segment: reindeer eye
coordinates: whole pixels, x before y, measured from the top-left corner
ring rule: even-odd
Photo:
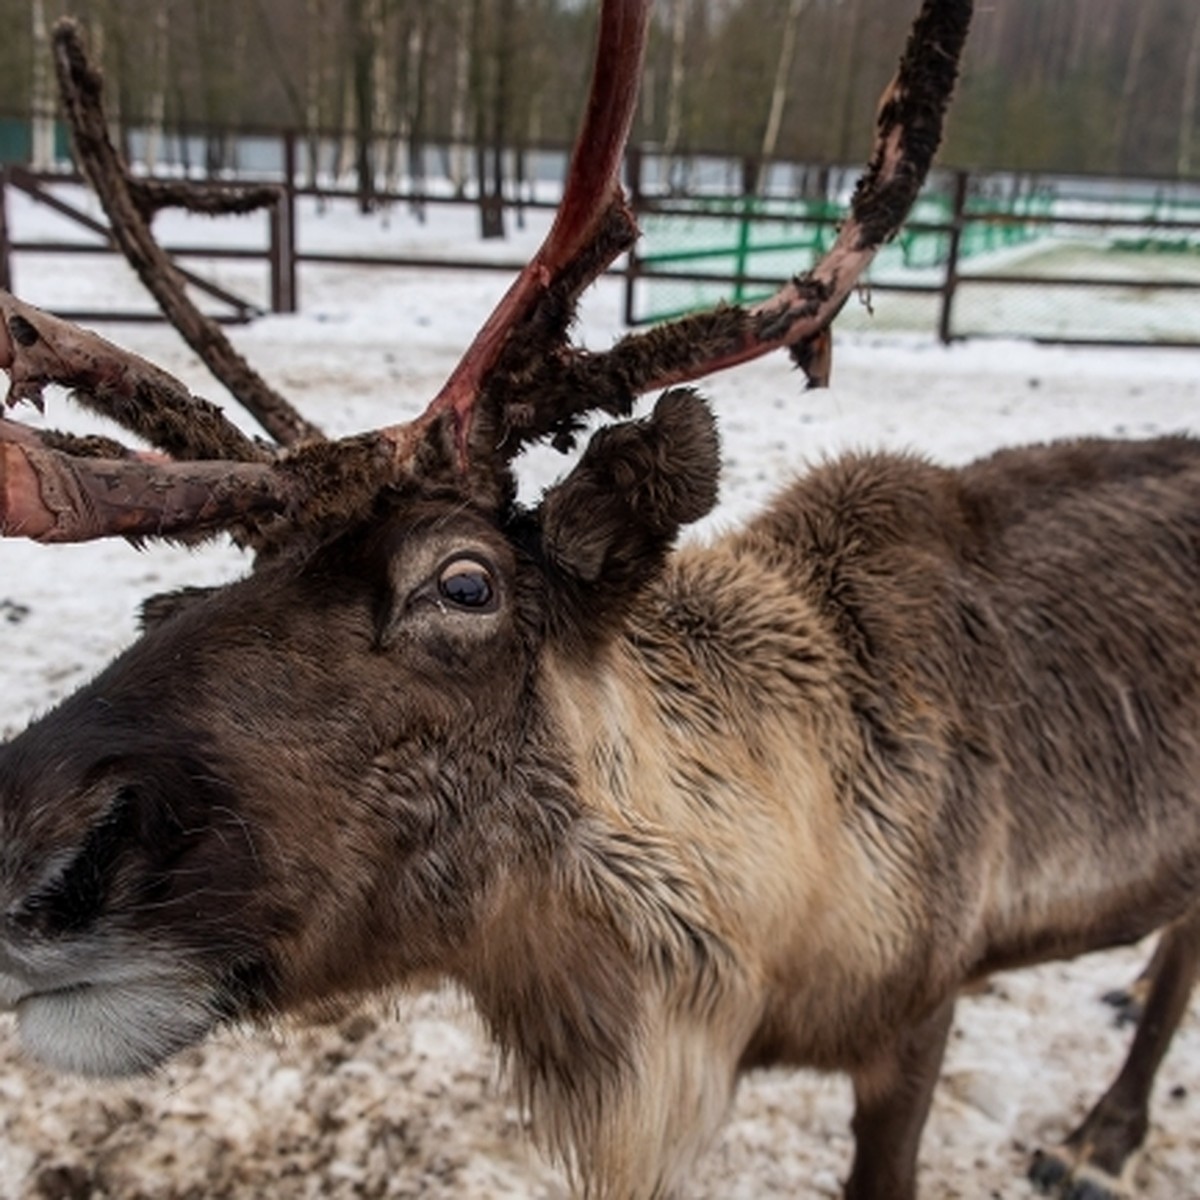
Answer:
[[[469,557],[459,557],[443,566],[438,579],[438,592],[442,599],[460,608],[482,611],[493,611],[497,603],[497,591],[491,571],[477,559]]]

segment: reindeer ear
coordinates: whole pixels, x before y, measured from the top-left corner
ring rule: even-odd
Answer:
[[[579,463],[563,482],[546,492],[539,510],[542,550],[556,593],[556,609],[582,607],[590,621],[622,613],[627,601],[660,570],[681,527],[706,515],[716,503],[720,460],[716,423],[706,403],[690,388],[665,392],[648,418],[607,427],[594,434]]]

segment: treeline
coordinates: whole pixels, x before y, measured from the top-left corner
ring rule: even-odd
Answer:
[[[297,128],[311,133],[348,130],[359,169],[403,168],[425,144],[453,141],[476,146],[484,169],[490,147],[569,143],[579,118],[590,58],[597,0],[49,0],[0,0],[0,113],[27,114],[46,104],[45,29],[68,8],[85,22],[110,81],[111,101],[122,121],[153,129]],[[1097,172],[1188,177],[1200,174],[1197,85],[1200,68],[1200,4],[1195,0],[999,0],[979,4],[943,159],[947,165],[1057,172]],[[916,0],[657,0],[636,138],[683,157],[704,152],[819,162],[855,162],[867,148],[875,100],[895,65]],[[220,165],[222,139],[209,138],[210,165]]]

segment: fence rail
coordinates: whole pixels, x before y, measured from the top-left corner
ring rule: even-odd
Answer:
[[[931,196],[924,196],[892,248],[883,250],[867,281],[872,297],[900,296],[923,302],[940,340],[947,342],[970,336],[1020,336],[1043,342],[1200,347],[1200,206],[1179,206],[1185,216],[1145,208],[1133,214],[1101,201],[1053,203],[1043,194],[1039,203],[1001,204],[983,194],[983,178],[959,171],[945,181],[940,194],[945,216],[930,219]],[[630,326],[667,318],[725,299],[746,303],[775,291],[782,275],[811,264],[834,240],[841,208],[823,201],[782,203],[758,198],[707,198],[701,201],[638,195],[636,169],[632,174],[636,207],[645,234],[627,269],[625,320]],[[1105,314],[1094,322],[1046,319],[1046,299],[1061,291],[1089,296]],[[1055,260],[1084,258],[1083,245],[1092,245],[1086,271],[1065,269]],[[1152,309],[1172,312],[1171,329],[1140,317]],[[1012,298],[1024,296],[1028,315],[1023,323],[1011,314]],[[989,299],[998,314],[993,322],[981,321],[977,310]],[[775,266],[790,249],[793,255],[790,269]],[[647,294],[656,289],[670,298],[655,303]],[[1092,191],[1103,194],[1103,181],[1088,181]],[[1094,247],[1108,243],[1114,252],[1106,256]]]
[[[997,203],[985,194],[991,177],[960,172],[942,178],[941,191],[926,198],[896,241],[905,269],[876,269],[868,282],[872,296],[907,298],[922,324],[944,342],[985,335],[1022,336],[1041,341],[1119,345],[1200,345],[1200,206],[1177,206],[1183,213],[1105,211],[1103,204],[1067,206],[1028,201],[1017,207]],[[712,303],[717,293],[740,303],[774,291],[783,277],[805,268],[834,239],[840,206],[822,201],[788,209],[784,198],[663,196],[642,186],[642,157],[634,150],[626,163],[632,203],[647,236],[615,272],[624,277],[626,322],[632,325]],[[523,263],[442,256],[396,256],[298,250],[296,237],[297,203],[301,197],[358,198],[357,190],[299,185],[296,137],[284,137],[277,201],[270,207],[265,247],[166,246],[173,259],[262,260],[269,271],[269,308],[278,314],[297,311],[299,271],[306,266],[348,266],[403,270],[518,271]],[[0,166],[0,286],[11,289],[16,255],[116,253],[106,226],[49,191],[50,183],[81,182],[78,176]],[[1020,269],[1020,262],[995,269],[994,253],[1023,239],[1068,248],[1083,234],[1110,239],[1127,254],[1122,274],[1108,275],[1091,263],[1087,272],[1055,269],[1052,253],[1038,270]],[[1175,329],[1126,329],[1111,321],[1073,327],[1043,314],[1060,290],[1127,313],[1140,303],[1175,306]],[[93,243],[33,241],[13,238],[6,214],[5,188],[15,187],[97,237]],[[685,248],[657,245],[654,231],[673,221],[700,225],[734,222],[731,244]],[[226,308],[217,319],[244,323],[262,314],[262,307],[180,266],[187,280]],[[647,288],[670,284],[707,288],[704,300],[684,301],[666,312],[646,303]],[[380,203],[479,205],[479,198],[442,195],[425,190],[376,193]],[[74,320],[156,320],[155,312],[77,311],[59,313]],[[1041,308],[1030,299],[1028,319],[1006,316],[1011,296],[1041,296]],[[510,208],[550,208],[551,203],[525,197],[507,202]],[[207,181],[204,187],[244,186],[250,179]],[[1149,269],[1172,254],[1170,274]],[[978,310],[990,307],[998,314],[994,321],[980,321]],[[1103,181],[1088,180],[1093,193],[1103,192]],[[756,243],[754,233],[765,228],[769,236]],[[1136,273],[1128,264],[1139,255]]]
[[[261,306],[222,288],[182,265],[184,259],[263,261],[269,272],[269,311],[284,314],[298,311],[298,269],[303,264],[403,269],[427,269],[517,273],[524,262],[426,256],[370,255],[340,252],[300,251],[297,246],[297,201],[301,198],[358,200],[359,192],[347,188],[302,186],[295,183],[294,157],[288,154],[292,169],[286,170],[277,201],[270,207],[267,244],[261,247],[199,246],[165,244],[163,248],[189,283],[226,306],[229,311],[213,314],[223,323],[246,323],[264,314]],[[92,255],[120,254],[108,227],[49,191],[51,184],[86,184],[82,176],[72,172],[34,172],[19,165],[0,166],[0,286],[11,291],[13,279],[12,261],[17,254]],[[11,236],[7,218],[6,190],[11,186],[99,239],[92,242],[17,239]],[[55,314],[69,320],[154,322],[166,319],[156,310],[55,310]],[[375,193],[379,203],[421,205],[477,205],[477,199],[410,192],[390,193]],[[235,181],[203,180],[198,187],[219,189],[280,181],[239,179]],[[513,207],[553,209],[553,203],[524,199]]]

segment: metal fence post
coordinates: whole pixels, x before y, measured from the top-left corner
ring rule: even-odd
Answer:
[[[7,213],[7,170],[0,165],[0,288],[7,291],[12,291],[12,278]]]
[[[289,130],[283,137],[283,186],[276,202],[270,209],[270,245],[269,252],[271,283],[271,310],[276,313],[294,313],[297,309],[296,283],[295,180],[296,157],[295,134]]]
[[[938,327],[939,340],[944,344],[949,344],[953,339],[952,314],[953,303],[959,280],[958,269],[961,243],[965,217],[966,200],[969,188],[968,172],[960,171],[955,174],[945,273]]]
[[[636,225],[640,228],[640,219],[643,202],[643,155],[640,147],[630,145],[626,151],[625,160],[626,182]],[[635,295],[637,279],[640,272],[640,266],[636,239],[626,255],[624,298],[624,320],[627,327],[636,325],[636,312]]]
[[[281,193],[269,208],[269,240],[268,255],[270,282],[270,308],[273,313],[280,313],[284,311],[283,279],[282,264],[283,228],[284,218],[282,212],[284,201],[283,194]]]
[[[286,212],[283,274],[285,282],[287,305],[286,312],[291,313],[298,311],[296,190],[297,156],[297,132],[289,129],[284,136],[284,193],[283,202]]]

